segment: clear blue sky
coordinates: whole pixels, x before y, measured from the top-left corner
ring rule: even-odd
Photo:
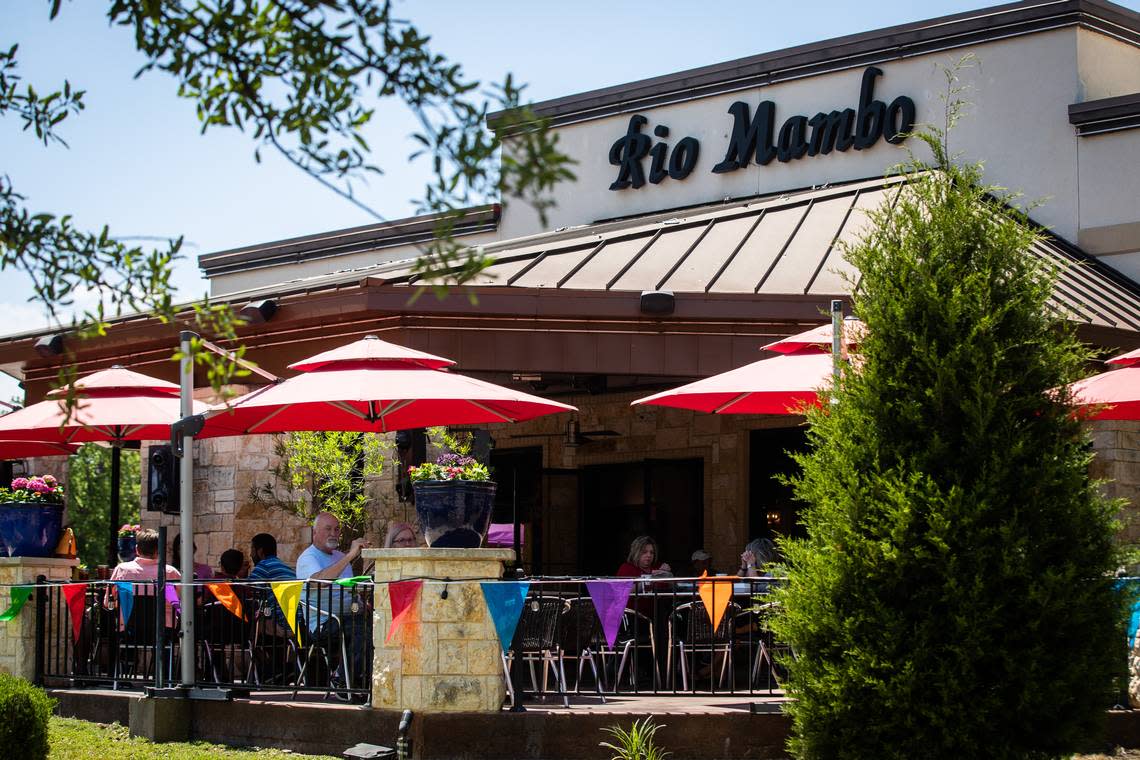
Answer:
[[[265,151],[263,164],[253,162],[253,140],[233,130],[200,135],[193,103],[177,98],[174,80],[156,71],[132,79],[142,61],[125,29],[109,27],[104,15],[107,3],[88,0],[65,2],[57,20],[48,22],[49,0],[6,2],[0,12],[0,46],[18,42],[21,73],[43,92],[67,79],[87,91],[85,112],[68,120],[62,133],[71,148],[43,147],[12,118],[0,123],[0,172],[8,175],[33,210],[72,214],[79,225],[96,229],[106,223],[116,235],[186,236],[186,258],[177,265],[175,279],[181,298],[194,298],[207,290],[195,263],[201,253],[367,223],[373,219]],[[848,34],[993,5],[975,0],[925,2],[824,0],[808,3],[699,2],[622,3],[585,0],[573,3],[440,1],[396,4],[397,13],[414,21],[433,38],[434,49],[463,64],[470,77],[495,82],[511,71],[535,101],[547,99]],[[424,166],[408,165],[414,123],[400,105],[394,104],[378,112],[370,141],[386,174],[371,181],[360,197],[390,219],[409,215],[428,175]],[[25,301],[26,282],[9,271],[3,274],[1,334],[33,329],[46,323],[38,308]],[[0,375],[0,399],[12,396],[16,386]],[[1140,0],[1126,0],[1124,5],[1140,10]]]

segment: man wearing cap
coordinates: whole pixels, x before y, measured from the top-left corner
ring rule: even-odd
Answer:
[[[712,576],[716,574],[711,564],[711,555],[703,549],[698,549],[691,554],[691,563],[693,570],[692,577],[700,577],[703,573],[707,573],[707,575]]]

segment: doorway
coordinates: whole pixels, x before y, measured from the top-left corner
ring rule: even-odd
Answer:
[[[763,537],[773,539],[779,536],[804,537],[804,532],[799,520],[799,502],[795,500],[792,488],[779,480],[780,476],[798,475],[800,468],[790,455],[808,450],[806,427],[753,430],[750,434],[749,516],[749,532],[747,540]]]
[[[684,567],[691,552],[703,544],[703,459],[684,459],[680,460],[645,460],[641,462],[584,467],[581,472],[581,527],[579,533],[579,573],[612,576],[626,559],[631,541],[639,535],[651,535],[658,543],[661,560],[667,562],[677,571]]]

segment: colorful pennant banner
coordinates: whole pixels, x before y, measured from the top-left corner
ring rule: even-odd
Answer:
[[[225,608],[240,620],[245,620],[241,601],[229,583],[220,582],[222,583],[207,583],[206,587]]]
[[[717,629],[731,598],[733,590],[732,579],[720,579],[716,580],[703,580],[697,582],[698,593],[708,614],[714,631]],[[700,578],[705,578],[708,572],[703,572]]]
[[[80,636],[84,617],[87,585],[86,583],[63,584],[63,592],[66,602],[71,614],[74,641],[78,641]]]
[[[115,583],[118,593],[118,603],[123,626],[125,627],[130,618],[133,610],[134,584],[131,582],[124,582],[120,581]]]
[[[297,637],[299,643],[301,643],[300,634],[297,627],[296,616],[302,585],[302,581],[281,581],[271,583],[273,592],[285,616],[286,621]]]
[[[525,581],[480,582],[480,584],[487,606],[497,631],[504,654],[508,650],[523,609],[523,605],[530,583]]]
[[[620,628],[621,620],[634,585],[634,581],[587,581],[586,586],[600,620],[607,644],[612,649],[614,645]]]
[[[410,580],[389,583],[388,588],[392,617],[391,624],[385,642],[387,643],[404,622],[414,616],[414,604],[423,584],[423,580]]]
[[[31,586],[15,586],[11,588],[11,604],[4,612],[0,613],[0,621],[7,622],[12,620],[17,617],[35,589]]]
[[[167,602],[173,607],[180,609],[181,604],[178,592],[178,586],[176,585],[168,584],[164,586],[164,595]]]

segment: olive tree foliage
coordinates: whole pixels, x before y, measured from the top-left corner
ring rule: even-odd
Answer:
[[[774,628],[795,650],[788,687],[795,756],[803,758],[1041,758],[1066,756],[1095,736],[1124,665],[1123,600],[1113,587],[1116,503],[1101,496],[1088,471],[1092,448],[1063,387],[1081,377],[1088,353],[1048,303],[1055,274],[1030,253],[1038,234],[1011,205],[1011,195],[984,185],[978,165],[956,166],[947,154],[942,130],[920,135],[933,150],[934,164],[911,164],[895,200],[871,214],[872,226],[845,254],[861,275],[852,292],[853,311],[867,326],[859,352],[821,408],[809,412],[811,451],[797,456],[803,474],[792,482],[804,508],[805,539],[782,542],[789,569],[788,585],[777,594],[784,609]]]
[[[275,446],[275,463],[266,482],[258,483],[251,488],[250,497],[254,502],[292,512],[310,521],[321,511],[327,511],[335,515],[346,529],[360,534],[367,524],[369,497],[365,489],[366,479],[382,475],[393,442],[377,434],[352,432],[301,431],[279,436]]]
[[[368,131],[377,114],[376,104],[386,100],[404,103],[416,116],[420,129],[414,136],[435,171],[420,203],[421,211],[441,214],[437,238],[425,248],[417,266],[423,280],[438,284],[462,283],[487,265],[480,252],[459,247],[450,234],[461,208],[480,202],[519,199],[536,207],[544,219],[554,183],[571,177],[569,159],[557,149],[556,138],[521,102],[521,89],[508,74],[503,83],[488,88],[466,77],[461,66],[430,47],[430,38],[409,22],[394,17],[390,3],[375,0],[106,0],[108,22],[129,29],[144,62],[137,75],[159,72],[173,78],[179,96],[195,101],[202,132],[233,128],[250,135],[256,161],[269,149],[344,199],[382,220],[357,191],[364,178],[383,173],[368,144]],[[202,302],[189,315],[173,306],[169,279],[171,263],[180,256],[181,237],[150,248],[119,239],[106,228],[96,231],[78,229],[66,213],[31,208],[7,176],[0,173],[0,269],[25,272],[33,281],[33,297],[58,323],[79,295],[95,296],[96,305],[82,314],[73,326],[79,336],[102,335],[112,317],[128,312],[151,312],[164,320],[194,326],[206,335],[233,340],[239,323],[228,308]],[[25,81],[18,67],[18,46],[0,52],[0,116],[16,116],[27,132],[46,145],[66,148],[62,127],[84,110],[86,92],[69,82],[47,89]],[[234,365],[206,351],[194,351],[216,388],[244,373]],[[500,152],[500,138],[483,127],[486,114],[491,109],[507,111],[500,128],[512,131],[512,150]],[[48,0],[44,8],[53,18],[68,11],[63,0]]]

